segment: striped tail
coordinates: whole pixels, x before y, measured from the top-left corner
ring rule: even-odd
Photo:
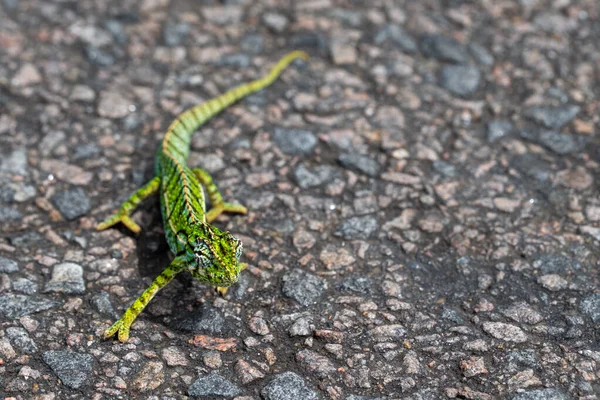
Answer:
[[[308,60],[308,54],[302,51],[293,51],[284,56],[269,72],[266,76],[248,83],[242,84],[228,91],[222,95],[207,101],[202,104],[189,109],[178,116],[168,128],[162,143],[162,147],[163,153],[168,153],[172,156],[182,161],[188,157],[191,138],[192,133],[206,122],[229,106],[237,101],[270,85],[274,82],[288,65],[296,59]]]

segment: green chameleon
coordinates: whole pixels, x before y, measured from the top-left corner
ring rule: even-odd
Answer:
[[[156,176],[142,187],[123,203],[117,213],[98,225],[97,230],[103,230],[120,222],[137,234],[141,229],[129,216],[145,198],[159,192],[165,235],[170,248],[175,256],[172,262],[125,312],[121,318],[105,331],[105,337],[109,338],[118,332],[118,340],[124,343],[128,339],[131,324],[159,290],[169,283],[179,273],[186,270],[198,281],[215,287],[224,295],[226,288],[237,282],[240,272],[247,266],[239,261],[242,251],[242,242],[229,232],[221,230],[211,224],[221,213],[228,212],[246,214],[247,210],[244,206],[225,202],[208,172],[201,168],[190,169],[186,164],[190,149],[191,136],[195,130],[233,103],[272,84],[289,64],[296,59],[308,60],[308,55],[301,51],[293,51],[285,56],[262,78],[239,86],[222,95],[184,112],[171,123],[157,152],[155,163]],[[206,212],[204,189],[207,192],[212,208]]]

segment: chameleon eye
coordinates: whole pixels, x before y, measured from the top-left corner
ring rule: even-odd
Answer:
[[[241,256],[243,251],[243,247],[241,241],[238,241],[238,244],[235,251],[236,258],[239,260]]]
[[[203,269],[207,269],[210,265],[210,263],[211,263],[209,258],[202,254],[198,254],[197,252],[196,257],[196,258],[198,262],[198,266]]]

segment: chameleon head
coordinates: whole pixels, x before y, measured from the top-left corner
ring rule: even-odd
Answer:
[[[242,242],[227,231],[222,231],[211,225],[207,225],[208,236],[196,238],[191,244],[194,252],[194,262],[190,263],[189,270],[193,277],[197,280],[215,287],[228,287],[237,282],[241,269],[239,261],[242,253]]]

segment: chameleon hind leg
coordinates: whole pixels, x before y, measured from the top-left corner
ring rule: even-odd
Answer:
[[[227,212],[245,214],[247,213],[247,209],[243,205],[224,202],[222,196],[212,178],[208,172],[201,168],[194,168],[192,170],[200,182],[206,189],[211,205],[211,209],[207,212],[206,217],[207,222],[210,223],[216,219],[222,213]]]
[[[101,223],[97,227],[98,230],[103,230],[121,222],[129,229],[138,234],[141,230],[140,226],[133,221],[130,217],[131,213],[133,213],[138,205],[146,198],[154,194],[159,190],[161,179],[157,176],[143,186],[138,190],[126,201],[121,205],[118,212]]]
[[[105,331],[104,338],[109,338],[118,332],[118,340],[125,343],[129,337],[130,327],[136,318],[161,288],[168,284],[174,277],[186,267],[186,260],[182,257],[176,257],[172,262],[160,275],[155,278],[153,282],[134,302],[125,312],[121,318]]]

